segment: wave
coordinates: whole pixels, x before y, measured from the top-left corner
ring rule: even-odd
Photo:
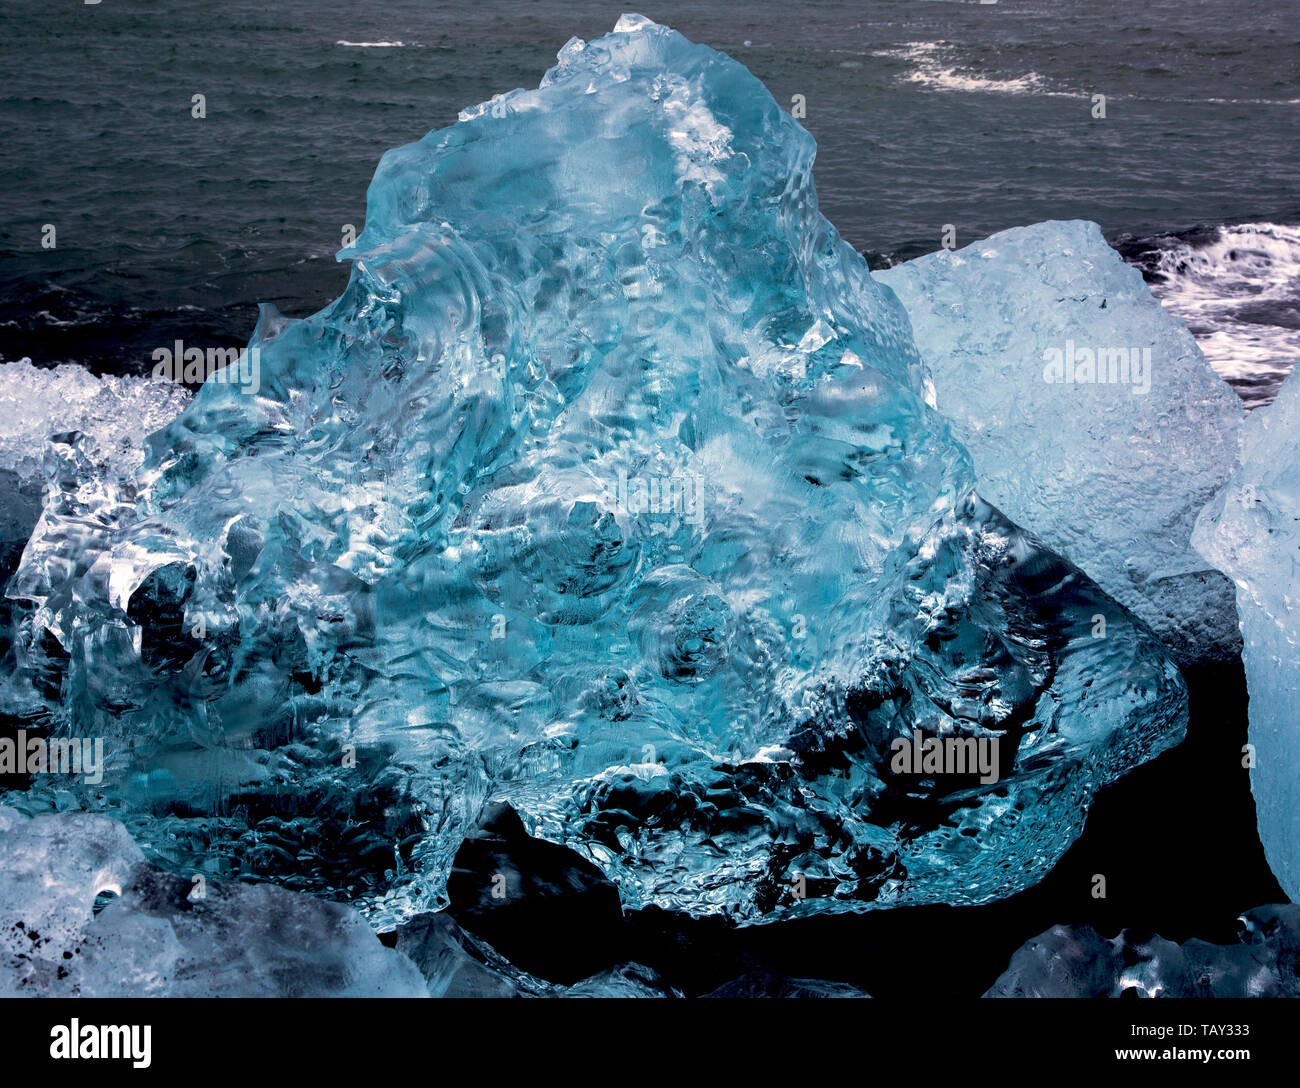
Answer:
[[[1207,98],[1199,100],[1175,100],[1179,101],[1199,101],[1211,104],[1254,105],[1291,106],[1300,104],[1300,98],[1285,99],[1239,98]]]
[[[403,47],[406,43],[398,41],[356,42],[340,40],[335,42],[336,46],[360,48],[382,48]]]
[[[957,59],[955,45],[945,41],[915,41],[900,46],[863,52],[850,49],[833,49],[830,53],[855,57],[889,58],[906,62],[910,68],[900,77],[902,82],[916,84],[928,89],[945,91],[978,92],[1052,97],[1087,98],[1089,93],[1081,89],[1067,90],[1034,70],[1013,78],[998,78],[982,73]],[[1124,100],[1177,103],[1183,105],[1241,105],[1286,107],[1300,105],[1300,98],[1231,98],[1221,97],[1189,98],[1182,96],[1113,93],[1107,96],[1116,101]],[[839,67],[862,67],[857,60],[839,62]]]
[[[1062,94],[1050,90],[1048,79],[1033,70],[1016,78],[995,78],[984,75],[956,63],[953,58],[953,48],[948,42],[934,42],[909,42],[903,47],[873,51],[872,56],[900,59],[908,62],[913,66],[902,80],[937,90],[969,92],[986,92],[1010,94]]]
[[[1231,225],[1203,226],[1187,231],[1148,237],[1125,236],[1114,243],[1124,258],[1141,269],[1154,294],[1168,310],[1188,325],[1215,371],[1236,388],[1249,409],[1270,402],[1300,356],[1300,225],[1257,222]]]

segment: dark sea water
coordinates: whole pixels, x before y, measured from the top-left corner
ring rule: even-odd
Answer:
[[[458,109],[517,86],[534,86],[569,36],[594,37],[610,30],[625,5],[599,3],[276,0],[3,0],[0,4],[0,359],[82,363],[99,372],[144,372],[151,350],[176,338],[207,345],[244,343],[261,300],[301,317],[337,296],[348,272],[333,260],[346,224],[363,225],[365,189],[382,151],[454,122]],[[1212,362],[1252,404],[1266,401],[1300,352],[1300,195],[1297,178],[1300,107],[1300,0],[1225,3],[1220,0],[999,0],[995,3],[907,0],[735,5],[698,2],[654,4],[641,12],[744,61],[785,105],[804,95],[807,126],[820,144],[816,178],[824,211],[847,239],[881,265],[936,249],[944,224],[954,224],[959,246],[1000,229],[1050,218],[1092,218],[1197,334]],[[41,248],[42,225],[57,227],[57,249]],[[194,94],[206,95],[206,118],[190,116]],[[1106,118],[1093,118],[1093,94],[1106,95]]]

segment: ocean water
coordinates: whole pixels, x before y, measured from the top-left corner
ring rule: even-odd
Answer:
[[[144,373],[153,350],[178,338],[205,346],[243,344],[253,328],[257,301],[273,301],[291,316],[311,313],[340,293],[348,271],[333,260],[348,224],[362,228],[366,185],[382,152],[454,121],[460,108],[517,86],[534,86],[569,36],[595,37],[611,29],[624,5],[550,0],[475,4],[400,0],[368,5],[349,0],[106,0],[98,4],[0,1],[0,359],[82,363],[97,372]],[[795,6],[766,1],[741,5],[665,2],[641,12],[743,60],[785,105],[801,100],[820,148],[816,176],[823,209],[847,239],[881,265],[934,250],[949,223],[961,245],[1003,228],[1050,218],[1092,218],[1195,333],[1212,362],[1251,405],[1267,402],[1300,351],[1300,192],[1296,185],[1300,106],[1300,4],[1293,0],[1228,5],[1217,0],[996,0],[839,0]],[[46,223],[56,228],[56,248],[41,246]],[[206,97],[206,117],[191,116],[196,93]],[[1105,94],[1105,118],[1093,117],[1096,94]]]

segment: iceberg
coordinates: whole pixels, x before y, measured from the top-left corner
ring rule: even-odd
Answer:
[[[681,998],[681,993],[662,979],[656,972],[639,964],[631,963],[609,969],[571,986],[562,988],[556,996],[567,998],[601,999],[606,998],[630,999]]]
[[[97,377],[78,365],[64,364],[49,369],[35,367],[28,358],[14,362],[0,363],[0,471],[12,474],[22,486],[40,488],[44,481],[43,461],[46,439],[52,434],[79,432],[87,436],[105,466],[116,475],[129,475],[144,462],[144,438],[173,420],[190,400],[190,393],[180,384],[150,378],[108,375]]]
[[[790,978],[774,975],[766,971],[753,971],[731,981],[703,996],[707,998],[722,999],[863,999],[872,996],[859,988],[846,983],[816,979]]]
[[[95,468],[84,483],[93,488],[102,474],[115,479],[130,475],[144,460],[143,438],[172,420],[191,398],[184,387],[170,383],[135,377],[94,376],[81,367],[67,364],[47,369],[34,366],[28,358],[0,365],[0,580],[9,581],[42,510],[45,478],[46,439],[51,435],[77,434]],[[9,643],[10,601],[0,599],[0,657],[7,651]]]
[[[1291,899],[1300,899],[1300,588],[1300,415],[1300,381],[1293,375],[1284,382],[1273,404],[1252,410],[1242,431],[1241,467],[1199,515],[1192,541],[1204,556],[1233,579],[1244,644],[1243,658],[1249,695],[1249,748],[1242,754],[1250,773],[1260,837],[1268,861],[1282,888]]]
[[[1079,834],[1095,791],[1183,738],[1187,691],[1159,641],[1114,598],[979,496],[970,456],[926,397],[930,384],[903,308],[817,210],[813,140],[740,63],[637,16],[624,16],[608,37],[567,43],[537,89],[505,93],[379,162],[345,293],[319,313],[299,321],[264,306],[251,342],[261,369],[255,386],[207,382],[179,417],[149,438],[146,462],[122,479],[100,472],[75,435],[52,444],[47,504],[8,591],[20,609],[11,712],[35,730],[107,739],[104,784],[74,788],[79,805],[118,812],[154,860],[177,872],[270,881],[353,903],[380,929],[443,906],[453,855],[487,804],[508,801],[534,836],[572,848],[612,880],[628,910],[649,905],[750,923],[784,915],[993,900],[1036,882]],[[897,770],[896,747],[920,739],[954,759]],[[55,805],[56,786],[41,778],[23,798],[28,810]],[[972,775],[966,751],[995,753],[997,776]]]
[[[609,968],[569,985],[555,984],[517,968],[484,941],[460,927],[446,912],[416,916],[396,929],[396,949],[408,957],[426,978],[429,996],[437,998],[674,998],[682,995],[651,969],[632,962]]]
[[[1139,271],[1125,264],[1093,223],[1069,220],[1006,230],[957,251],[943,250],[873,274],[895,292],[907,310],[916,342],[933,378],[935,401],[972,457],[982,496],[1087,573],[1109,594],[1153,628],[1182,665],[1233,659],[1241,652],[1231,585],[1192,548],[1190,540],[1195,515],[1232,473],[1243,410],[1239,399],[1209,366],[1188,330],[1152,296]]]
[[[429,996],[437,998],[515,998],[552,996],[556,988],[550,983],[517,968],[497,953],[490,945],[464,930],[445,912],[416,916],[397,929],[395,947],[415,964],[426,980]]]
[[[1259,907],[1244,913],[1239,920],[1239,943],[1224,946],[1193,938],[1180,945],[1150,932],[1125,931],[1110,941],[1089,927],[1056,926],[1027,943],[1012,956],[1009,966],[984,997],[1072,997],[1207,998],[1300,997],[1300,905],[1285,904]]]
[[[359,914],[348,908],[266,884],[248,885],[185,879],[149,866],[123,824],[100,815],[63,814],[28,817],[12,808],[0,807],[0,996],[167,997],[427,997],[423,979],[407,957],[384,946]]]
[[[421,915],[397,929],[393,948],[385,947],[360,916],[349,908],[266,884],[245,885],[178,877],[152,867],[121,822],[97,815],[63,814],[29,817],[12,808],[0,807],[0,996],[117,997],[677,997],[681,994],[648,968],[635,963],[609,968],[569,986],[554,984],[516,968],[483,941],[460,928],[447,913]]]

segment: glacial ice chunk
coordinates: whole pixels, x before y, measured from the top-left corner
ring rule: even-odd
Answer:
[[[556,996],[568,998],[587,998],[591,999],[610,998],[627,998],[648,999],[681,997],[680,992],[666,982],[653,970],[637,963],[629,963],[612,968],[567,987],[560,988]]]
[[[423,979],[407,957],[383,946],[359,914],[346,907],[268,885],[195,881],[150,867],[123,825],[102,815],[64,814],[28,817],[11,808],[0,807],[0,996],[174,997],[427,996]]]
[[[454,853],[486,802],[509,801],[534,835],[570,846],[612,878],[626,904],[754,921],[782,914],[991,900],[1037,881],[1079,834],[1094,791],[1182,738],[1186,713],[1184,684],[1156,639],[1086,577],[979,498],[969,456],[925,399],[926,379],[902,308],[817,210],[813,140],[739,63],[649,21],[629,18],[597,42],[570,41],[537,90],[516,90],[464,112],[461,122],[383,156],[343,296],[315,316],[291,321],[265,306],[251,345],[260,351],[260,389],[207,383],[182,415],[151,439],[148,462],[114,494],[79,490],[87,469],[74,442],[62,449],[51,499],[8,593],[22,603],[17,713],[54,734],[107,737],[108,777],[84,805],[112,803],[176,871],[267,878],[355,902],[381,927],[441,905]],[[949,761],[899,770],[897,744],[947,751]],[[993,781],[969,772],[977,750],[999,765]]]
[[[554,985],[517,968],[500,955],[488,944],[462,929],[447,912],[420,915],[397,928],[395,947],[415,964],[425,978],[430,996],[437,998],[510,998],[551,996],[556,989]]]
[[[133,377],[95,376],[79,366],[65,364],[52,368],[38,368],[27,359],[0,364],[0,581],[9,582],[42,511],[49,454],[56,456],[72,442],[82,451],[87,470],[78,482],[78,491],[97,492],[96,505],[107,496],[103,478],[113,481],[109,488],[115,488],[144,462],[143,439],[176,417],[191,397],[184,387],[169,382]],[[0,599],[0,658],[8,651],[11,613],[9,601]]]
[[[786,999],[803,998],[826,999],[853,999],[870,998],[870,994],[848,983],[806,978],[788,978],[760,970],[748,973],[721,986],[704,996],[709,998],[730,999]]]
[[[1241,916],[1238,944],[1219,945],[1195,938],[1180,944],[1148,932],[1125,931],[1109,941],[1088,926],[1056,926],[1026,943],[1014,954],[1008,967],[984,997],[1066,997],[1099,998],[1120,996],[1198,998],[1300,997],[1300,905],[1285,904],[1257,907]]]
[[[417,917],[397,927],[395,947],[412,960],[427,980],[429,995],[438,998],[543,998],[658,998],[681,997],[680,993],[651,969],[636,963],[622,964],[599,972],[568,986],[554,983],[525,972],[502,957],[494,948],[459,926],[446,911]]]
[[[175,418],[191,398],[182,385],[150,378],[106,375],[98,378],[80,366],[65,364],[50,368],[38,368],[27,359],[0,364],[0,470],[12,472],[24,486],[43,483],[42,464],[46,439],[53,433],[81,432],[90,437],[108,468],[122,475],[135,471],[144,461],[143,439]]]
[[[907,309],[920,354],[933,375],[936,403],[972,456],[982,496],[1080,567],[1108,593],[1150,625],[1182,664],[1235,657],[1240,650],[1231,586],[1196,553],[1189,543],[1195,515],[1232,472],[1243,409],[1237,396],[1211,369],[1185,326],[1162,309],[1137,271],[1123,262],[1093,223],[1069,220],[1010,229],[956,251],[943,250],[874,274],[893,289]]]
[[[1273,404],[1252,410],[1242,431],[1241,467],[1200,514],[1192,541],[1205,557],[1234,580],[1244,644],[1243,656],[1249,697],[1250,776],[1261,842],[1272,870],[1289,897],[1300,900],[1300,380],[1293,375],[1284,382]]]

